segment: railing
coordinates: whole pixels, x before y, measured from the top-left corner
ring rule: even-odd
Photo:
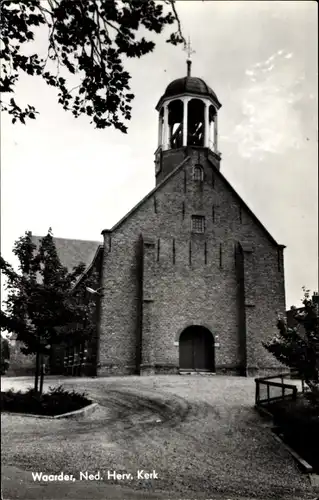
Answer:
[[[284,379],[291,379],[292,373],[288,372],[286,373],[281,373],[276,375],[263,377],[259,377],[255,379],[256,386],[255,401],[255,406],[261,406],[266,405],[272,402],[288,399],[296,400],[298,392],[305,393],[305,388],[304,381],[295,380],[297,381],[293,384],[284,382]],[[274,379],[280,379],[280,381],[275,382]],[[299,390],[297,385],[301,386]]]

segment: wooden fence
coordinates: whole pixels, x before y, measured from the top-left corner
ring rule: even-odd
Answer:
[[[294,383],[287,383],[284,379],[290,378],[294,375],[290,372],[285,373],[281,373],[276,375],[263,377],[259,377],[255,379],[256,386],[255,399],[255,405],[258,406],[268,405],[269,403],[286,399],[296,400],[298,392],[304,393],[305,389],[304,380],[301,381],[301,391],[298,391],[297,380],[294,385]],[[274,379],[280,379],[280,381],[274,381]]]

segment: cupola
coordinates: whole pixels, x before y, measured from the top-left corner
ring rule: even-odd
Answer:
[[[191,75],[191,67],[192,63],[190,59],[191,49],[188,43],[187,76],[176,79],[169,84],[164,93],[157,104],[156,109],[159,113],[158,147],[163,151],[184,147],[191,146],[208,148],[218,155],[218,126],[217,113],[221,105],[215,93],[206,83],[203,79]]]

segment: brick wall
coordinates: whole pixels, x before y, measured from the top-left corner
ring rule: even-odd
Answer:
[[[186,157],[190,155],[196,160],[200,161],[200,157],[203,158],[208,158],[213,165],[219,170],[220,168],[220,157],[208,148],[190,147],[190,146],[177,149],[169,150],[158,152],[158,160],[161,166],[160,170],[156,176],[156,185],[162,182]]]
[[[138,367],[138,340],[141,332],[142,344],[141,359],[147,373],[155,369],[157,364],[162,370],[177,369],[179,362],[178,334],[191,323],[207,326],[218,341],[215,354],[217,371],[225,371],[255,373],[259,369],[278,369],[278,365],[261,345],[261,341],[272,336],[276,328],[276,311],[285,312],[283,255],[282,250],[264,231],[207,159],[207,151],[188,148],[189,161],[126,219],[111,232],[105,234],[105,248],[102,273],[105,290],[101,305],[100,374],[115,373],[135,373]],[[237,242],[243,242],[251,246],[250,256],[243,256],[243,282],[241,289],[235,255]],[[206,234],[190,234],[191,215],[203,215],[206,219]],[[193,182],[192,175],[193,166],[199,162],[204,168],[205,178],[203,183]],[[247,336],[247,354],[243,351],[245,343],[243,325]],[[143,292],[141,297],[141,275]],[[240,292],[246,296],[240,299]]]

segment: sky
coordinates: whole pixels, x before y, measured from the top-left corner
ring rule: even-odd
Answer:
[[[285,246],[286,306],[301,305],[303,286],[313,291],[318,289],[318,129],[317,1],[200,1],[178,0],[176,6],[185,36],[190,36],[193,49],[192,75],[203,78],[216,93],[222,105],[219,115],[219,149],[222,154],[221,171],[277,241]],[[154,153],[157,146],[158,118],[155,107],[166,87],[172,80],[186,75],[186,55],[181,46],[175,47],[165,42],[170,28],[163,34],[153,38],[156,43],[154,52],[140,59],[129,61],[128,69],[131,75],[131,87],[135,97],[127,136],[116,130],[96,130],[87,117],[75,118],[57,103],[56,90],[47,86],[40,78],[22,75],[16,90],[15,100],[21,105],[32,104],[40,113],[35,120],[13,125],[3,113],[1,121],[1,254],[7,261],[16,264],[11,251],[15,240],[29,230],[38,235],[44,235],[51,226],[56,237],[102,241],[101,230],[110,228],[155,186]],[[33,45],[41,52],[45,50],[47,37],[40,31]]]

